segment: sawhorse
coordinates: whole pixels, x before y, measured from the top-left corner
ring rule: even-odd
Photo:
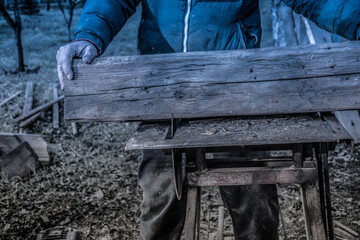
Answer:
[[[305,218],[307,239],[325,240],[331,231],[332,227],[330,193],[328,174],[327,159],[328,150],[334,148],[334,143],[340,140],[351,140],[350,136],[333,115],[326,115],[309,114],[305,115],[267,116],[217,119],[171,121],[171,124],[165,122],[151,123],[142,123],[127,144],[126,149],[161,149],[171,154],[174,168],[174,178],[177,196],[181,197],[182,187],[187,187],[187,213],[185,229],[186,240],[199,238],[200,191],[201,187],[210,186],[242,185],[255,184],[282,184],[297,183],[301,184],[302,199]],[[291,154],[282,157],[269,155],[270,151],[286,151]],[[225,158],[217,156],[222,152],[229,152],[236,153],[237,157]]]

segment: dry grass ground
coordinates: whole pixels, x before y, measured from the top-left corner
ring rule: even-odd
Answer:
[[[28,129],[28,133],[42,133],[49,144],[49,150],[53,162],[51,166],[40,169],[28,177],[21,179],[0,179],[0,239],[34,239],[35,235],[41,230],[60,225],[69,226],[82,230],[83,239],[137,239],[139,235],[138,229],[139,221],[139,205],[141,201],[141,191],[137,185],[137,167],[139,159],[139,152],[124,152],[124,145],[136,126],[135,124],[107,123],[79,124],[79,133],[75,137],[71,132],[71,125],[62,121],[60,129],[53,129],[51,123],[51,112],[46,112]],[[33,81],[35,85],[35,107],[51,99],[51,83],[57,82],[55,54],[58,48],[67,42],[65,25],[60,11],[56,9],[47,12],[44,7],[39,14],[32,16],[23,16],[23,38],[25,54],[25,62],[30,69],[40,66],[40,71],[30,74],[5,75],[3,71],[15,71],[16,55],[12,32],[3,19],[0,19],[0,100],[19,90],[24,90],[27,81]],[[360,206],[359,149],[357,148],[351,153],[345,145],[340,145],[330,158],[334,218],[360,233]],[[288,187],[279,186],[279,191],[285,228],[280,228],[281,236],[286,229],[288,239],[304,239],[304,225],[298,186],[292,185]],[[108,49],[105,55],[136,55],[136,36],[140,13],[137,13],[127,24]],[[20,114],[23,103],[23,95],[0,109],[0,132],[18,132],[18,126],[13,122],[13,118]],[[202,225],[203,239],[206,239],[208,205],[220,203],[217,190],[212,189],[203,191],[203,206]],[[265,17],[263,47],[272,45],[269,16],[268,1],[262,1],[262,12]],[[212,211],[211,228],[216,231],[216,211]],[[76,8],[74,23],[78,20],[81,10]],[[229,219],[227,219],[227,230],[231,229]]]

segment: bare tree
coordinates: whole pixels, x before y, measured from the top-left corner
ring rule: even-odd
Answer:
[[[24,72],[25,70],[24,59],[22,43],[21,37],[21,33],[22,29],[20,13],[19,11],[18,0],[13,0],[14,6],[14,19],[12,19],[6,8],[3,0],[0,0],[0,14],[5,18],[6,22],[10,25],[14,32],[15,36],[17,50],[18,60],[18,71]]]
[[[70,29],[71,27],[73,17],[73,13],[75,8],[77,4],[81,2],[80,0],[69,0],[67,1],[68,7],[68,14],[66,14],[63,6],[61,2],[61,0],[57,0],[58,5],[64,17],[65,22],[67,26],[67,32],[69,41],[71,41],[72,40],[71,33]]]

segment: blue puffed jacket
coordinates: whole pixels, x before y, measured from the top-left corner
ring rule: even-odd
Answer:
[[[194,51],[225,50],[259,47],[261,36],[261,30],[259,4],[259,0],[100,0],[87,0],[79,22],[75,31],[74,40],[86,39],[96,44],[102,53],[114,37],[121,29],[127,20],[136,10],[137,5],[141,2],[142,6],[142,13],[138,36],[138,49],[141,54],[149,54]],[[360,0],[282,0],[296,12],[309,18],[322,28],[351,40],[360,39]]]

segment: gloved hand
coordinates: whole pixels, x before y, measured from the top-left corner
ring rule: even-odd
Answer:
[[[64,87],[64,81],[63,83],[64,74],[70,81],[73,77],[73,72],[71,66],[73,57],[78,57],[82,58],[83,62],[90,64],[94,58],[98,55],[98,50],[95,45],[87,41],[76,41],[63,46],[59,49],[56,56],[57,62],[57,70],[61,88],[62,90]]]

